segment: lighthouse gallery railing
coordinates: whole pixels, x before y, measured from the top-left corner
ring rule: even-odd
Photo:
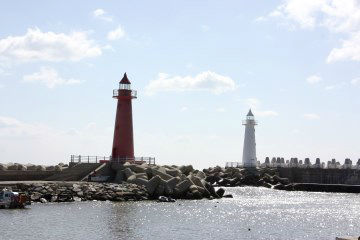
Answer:
[[[130,94],[127,96],[130,96],[134,98],[137,98],[137,91],[135,90],[129,90]],[[114,89],[113,92],[113,97],[119,97],[119,92],[124,89]]]

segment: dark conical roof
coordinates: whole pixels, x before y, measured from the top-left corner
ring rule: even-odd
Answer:
[[[254,116],[251,110],[252,109],[250,109],[247,115],[248,116],[252,116],[253,117]]]
[[[123,78],[121,79],[120,84],[131,84],[131,83],[128,79],[126,72],[125,71]]]

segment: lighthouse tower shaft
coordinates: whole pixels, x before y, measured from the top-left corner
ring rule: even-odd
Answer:
[[[255,125],[257,125],[257,123],[254,118],[254,116],[250,110],[248,114],[247,115],[246,120],[243,121],[243,125],[245,125],[245,132],[243,150],[243,156],[242,160],[244,168],[245,167],[256,167],[257,162],[256,151],[255,130]]]
[[[126,72],[119,85],[119,89],[115,89],[113,92],[113,98],[118,99],[117,106],[114,133],[112,152],[112,161],[125,161],[134,159],[134,149],[133,130],[132,107],[132,99],[136,98],[136,91],[131,90],[131,84],[127,77]]]

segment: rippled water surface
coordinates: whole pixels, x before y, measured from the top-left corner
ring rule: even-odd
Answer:
[[[106,202],[89,202],[42,204],[35,204],[24,210],[0,210],[1,239],[108,239],[251,239],[333,239],[337,236],[354,235],[360,235],[360,195],[352,194],[318,193],[277,191],[264,188],[247,188],[229,188],[226,192],[234,195],[233,199],[186,201],[178,201],[174,203],[159,203],[151,201],[118,203]]]

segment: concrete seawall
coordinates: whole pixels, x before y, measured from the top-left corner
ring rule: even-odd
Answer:
[[[341,184],[356,185],[360,185],[360,170],[356,169],[334,169],[312,168],[298,168],[292,167],[294,168],[276,168],[276,170],[279,174],[279,176],[283,178],[287,178],[293,183],[308,183],[329,184]]]
[[[57,173],[56,171],[33,171],[29,170],[25,171],[17,170],[10,170],[6,171],[0,171],[0,181],[29,181],[33,180],[34,181],[39,180],[43,180]]]

